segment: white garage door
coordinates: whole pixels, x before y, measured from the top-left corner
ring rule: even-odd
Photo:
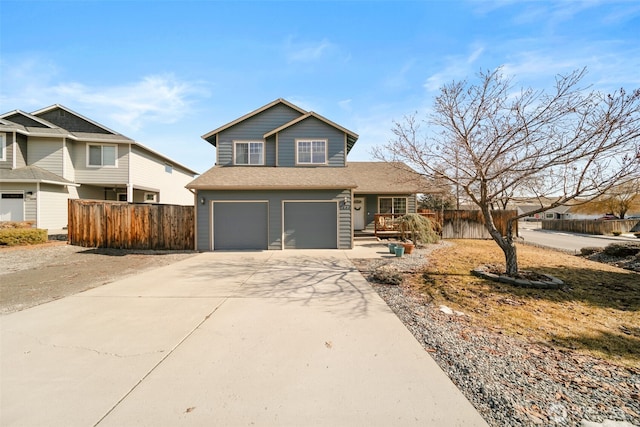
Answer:
[[[0,221],[24,221],[24,193],[2,193],[0,197]]]

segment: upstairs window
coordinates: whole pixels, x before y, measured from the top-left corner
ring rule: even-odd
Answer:
[[[264,165],[264,142],[234,142],[234,148],[235,152],[234,157],[234,164],[239,165]]]
[[[87,165],[91,167],[116,167],[117,165],[116,161],[117,157],[117,145],[93,144],[87,144]]]
[[[327,140],[297,140],[297,164],[327,164],[326,148]]]

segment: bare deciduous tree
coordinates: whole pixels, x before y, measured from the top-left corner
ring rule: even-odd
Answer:
[[[576,207],[576,212],[598,214],[603,214],[610,213],[618,216],[624,220],[626,213],[635,211],[640,212],[640,180],[636,180],[623,183],[614,187],[602,195],[589,202],[580,205]]]
[[[615,186],[638,176],[640,169],[640,89],[627,94],[623,88],[609,95],[579,87],[587,71],[579,70],[556,78],[555,87],[549,92],[527,89],[515,90],[511,79],[507,78],[498,70],[479,73],[477,83],[453,82],[442,87],[435,101],[432,115],[423,121],[413,114],[394,124],[394,140],[375,150],[374,155],[380,160],[400,160],[410,164],[419,172],[427,177],[444,179],[464,191],[483,213],[486,229],[504,252],[507,275],[518,274],[517,254],[513,233],[513,222],[524,216],[539,213],[555,207],[568,204],[579,197],[583,200],[592,200]],[[502,235],[494,225],[491,208],[514,196],[538,198],[540,207],[510,221],[506,235]],[[422,122],[430,126],[421,130]]]

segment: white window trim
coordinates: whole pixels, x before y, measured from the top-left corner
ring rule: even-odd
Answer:
[[[6,139],[6,133],[0,133],[0,161],[7,161],[6,146],[7,137]]]
[[[303,138],[301,139],[296,139],[295,141],[296,161],[296,165],[328,165],[328,139],[310,138]],[[299,143],[302,142],[324,142],[325,149],[324,151],[325,157],[324,155],[324,160],[322,163],[316,162],[299,162]]]
[[[151,192],[145,192],[144,195],[144,202],[147,203],[157,203],[157,193]],[[152,200],[148,200],[148,196],[150,195],[154,197],[153,198]]]
[[[382,213],[380,207],[380,200],[383,199],[392,199],[392,212],[394,209],[394,203],[393,199],[405,199],[405,214],[410,212],[409,211],[409,205],[408,201],[409,199],[408,197],[398,196],[379,196],[378,199],[377,207],[377,211],[378,213]],[[396,214],[396,211],[391,213]]]
[[[86,168],[118,168],[118,148],[117,144],[113,144],[91,143],[86,144]],[[88,162],[90,162],[90,146],[98,146],[103,147],[107,146],[110,147],[114,147],[115,151],[115,165],[92,165]],[[101,153],[101,164],[103,160]]]
[[[237,141],[233,141],[233,154],[232,152],[233,160],[233,164],[241,166],[258,166],[265,165],[266,153],[265,141],[253,140],[239,140]],[[248,149],[250,149],[250,144],[260,144],[262,148],[261,163],[251,163],[250,160],[251,156],[249,151],[248,159],[249,163],[236,163],[236,146],[239,144],[248,144]]]

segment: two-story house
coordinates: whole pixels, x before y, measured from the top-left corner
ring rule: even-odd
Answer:
[[[401,163],[366,162],[362,163],[347,162],[347,155],[358,139],[357,134],[316,113],[307,111],[281,98],[203,135],[203,139],[216,147],[216,165],[186,186],[196,192],[196,250],[325,248],[352,249],[354,231],[370,227],[377,212],[402,214],[416,211],[416,193],[425,191],[424,181],[412,170]]]
[[[198,173],[137,142],[61,105],[54,105],[31,113],[16,110],[0,115],[0,221],[33,221],[38,228],[51,229],[61,229],[67,226],[68,199],[88,199],[190,205],[194,204],[194,195],[185,187]]]

